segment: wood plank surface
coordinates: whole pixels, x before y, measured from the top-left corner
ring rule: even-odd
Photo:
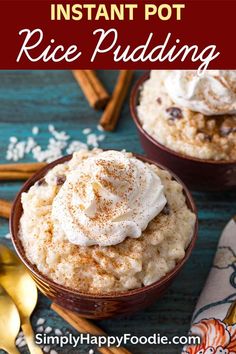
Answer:
[[[41,145],[46,146],[49,136],[47,126],[51,123],[59,130],[65,130],[73,139],[84,140],[83,129],[88,127],[95,130],[102,112],[95,112],[89,106],[70,71],[2,71],[0,85],[0,163],[4,163],[9,137],[16,136],[21,139],[27,138],[35,125],[39,127],[39,134],[35,138]],[[153,306],[128,318],[103,321],[98,323],[108,334],[121,335],[125,332],[137,335],[149,335],[155,332],[170,336],[177,335],[185,335],[188,330],[192,312],[209,270],[220,233],[230,217],[235,214],[235,192],[202,193],[193,193],[198,206],[200,222],[199,240],[191,258],[187,265],[162,300],[157,301]],[[135,152],[142,153],[137,133],[129,112],[128,100],[122,112],[122,116],[115,133],[106,133],[106,139],[99,145],[104,148],[125,149]],[[58,328],[65,332],[77,333],[70,326],[50,309],[50,301],[40,294],[38,305],[31,319],[35,330],[37,319],[41,317],[46,319],[46,325],[54,329]],[[180,347],[164,346],[159,348],[149,345],[131,347],[127,348],[135,354],[173,354],[181,352]],[[0,199],[12,200],[21,186],[21,182],[0,182]],[[99,76],[111,94],[117,76],[117,71],[99,71]],[[59,353],[73,353],[88,354],[91,347],[86,345],[74,349],[70,347],[62,348],[54,348]],[[0,241],[11,247],[11,241],[3,236],[8,233],[8,222],[0,218]],[[23,347],[20,352],[28,353],[27,348]],[[142,73],[136,72],[135,79]],[[28,158],[23,161],[33,160]]]

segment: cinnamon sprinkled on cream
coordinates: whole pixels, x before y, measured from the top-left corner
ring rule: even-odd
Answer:
[[[177,104],[193,111],[208,115],[236,114],[236,70],[207,70],[202,76],[198,76],[196,71],[192,70],[169,70],[165,82],[166,90],[173,101]]]
[[[124,152],[107,151],[88,158],[76,169],[68,174],[66,181],[55,198],[52,205],[52,218],[58,222],[71,243],[77,244],[83,246],[89,246],[93,245],[106,246],[114,245],[123,242],[126,237],[137,238],[141,236],[142,232],[147,226],[150,221],[161,212],[166,203],[166,199],[164,195],[163,186],[159,177],[151,170],[147,164]]]

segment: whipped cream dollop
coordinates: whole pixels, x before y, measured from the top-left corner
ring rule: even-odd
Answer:
[[[164,82],[167,91],[172,100],[177,104],[193,111],[199,112],[205,115],[211,115],[234,114],[236,113],[236,70],[207,70],[203,75],[198,76],[196,71],[192,70],[168,70]]]
[[[122,242],[126,237],[137,238],[141,236],[142,232],[147,226],[150,221],[161,212],[166,203],[163,184],[158,176],[150,166],[130,154],[124,152],[110,151],[99,153],[86,159],[74,170],[69,173],[65,182],[58,193],[53,202],[52,209],[52,218],[59,224],[71,243],[83,246],[97,245],[102,246],[116,245]]]

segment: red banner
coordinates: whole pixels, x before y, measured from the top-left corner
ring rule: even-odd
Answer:
[[[236,2],[224,0],[220,1],[167,1],[169,2],[139,0],[133,1],[94,1],[22,0],[1,0],[0,43],[1,47],[0,64],[0,69],[123,69],[151,69],[168,68],[235,69],[236,65],[234,44],[235,28]]]

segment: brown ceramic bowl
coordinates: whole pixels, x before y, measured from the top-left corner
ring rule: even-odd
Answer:
[[[142,76],[137,82],[133,88],[130,101],[130,108],[133,119],[138,129],[139,134],[142,146],[148,157],[174,171],[184,182],[189,187],[196,190],[223,190],[236,188],[236,162],[207,160],[187,156],[170,149],[161,144],[146,132],[143,128],[138,116],[136,107],[139,101],[140,91],[145,81],[150,77],[148,73]]]
[[[56,303],[66,308],[76,311],[82,316],[87,318],[100,319],[108,318],[118,315],[126,315],[144,308],[163,295],[172,282],[183,267],[190,255],[196,242],[198,226],[198,222],[196,221],[194,232],[191,242],[186,251],[185,257],[177,264],[175,268],[160,280],[148,286],[142,288],[121,293],[114,293],[107,295],[96,295],[80,292],[63,286],[56,283],[39,272],[35,266],[30,263],[25,254],[22,244],[18,237],[19,221],[22,214],[21,194],[29,190],[32,185],[41,178],[53,167],[58,164],[69,160],[72,156],[66,156],[48,165],[39,171],[25,183],[23,187],[17,196],[14,202],[11,214],[10,225],[13,243],[18,255],[31,274],[41,292]],[[195,214],[197,214],[194,202],[188,190],[176,176],[170,172],[175,180],[183,185],[185,195],[188,206]],[[136,156],[145,162],[154,163],[144,157],[138,155]]]

